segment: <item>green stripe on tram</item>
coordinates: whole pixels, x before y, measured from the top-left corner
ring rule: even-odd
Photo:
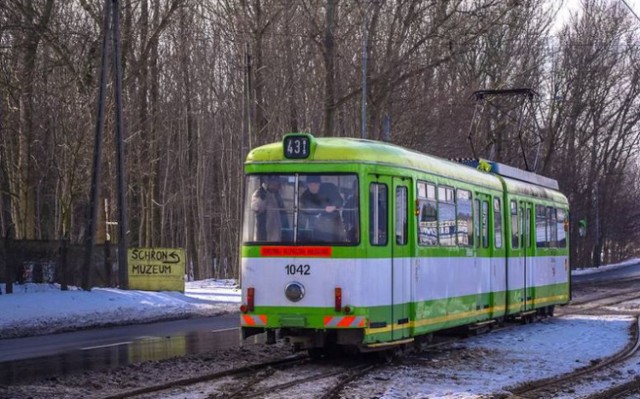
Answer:
[[[327,330],[324,317],[363,316],[367,318],[369,325],[365,330],[364,344],[390,340],[392,331],[408,330],[405,336],[413,336],[488,320],[524,311],[525,301],[514,301],[509,304],[509,312],[505,308],[505,292],[494,292],[410,303],[409,322],[404,324],[392,324],[380,323],[387,320],[392,311],[396,318],[406,308],[406,304],[398,304],[393,306],[355,307],[353,312],[348,315],[336,311],[331,307],[281,307],[273,306],[267,307],[257,306],[253,314],[268,314],[267,328],[294,327],[301,327],[322,330]],[[555,284],[546,286],[532,287],[527,290],[529,295],[537,294],[527,303],[535,308],[564,303],[568,300],[568,284]],[[509,292],[510,297],[518,296],[522,289]],[[286,320],[293,320],[292,316],[298,316],[295,324],[288,324]],[[381,327],[371,327],[376,324]]]

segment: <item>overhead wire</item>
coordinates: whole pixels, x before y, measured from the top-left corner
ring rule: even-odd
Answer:
[[[640,23],[640,18],[637,13],[633,10],[627,2],[626,0],[621,0],[622,2],[629,10],[635,17]]]

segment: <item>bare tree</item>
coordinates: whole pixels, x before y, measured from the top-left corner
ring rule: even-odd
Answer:
[[[588,219],[589,232],[586,239],[576,239],[574,249],[575,260],[582,264],[600,264],[605,242],[612,230],[605,217],[613,208],[617,194],[621,189],[632,158],[638,153],[638,132],[635,126],[639,117],[637,100],[638,90],[638,51],[632,43],[638,29],[633,29],[628,11],[619,6],[610,6],[607,2],[596,0],[584,1],[584,13],[563,30],[561,37],[561,68],[558,74],[559,85],[564,87],[563,101],[568,102],[563,113],[564,133],[559,141],[562,146],[560,152],[573,161],[563,167],[563,174],[559,176],[574,207],[575,219]],[[573,237],[577,238],[575,227]]]
[[[475,104],[468,99],[475,90],[528,87],[538,92],[532,119],[522,124],[524,137],[517,131],[516,102],[487,107],[476,137],[480,154],[523,167],[519,147],[539,173],[557,178],[571,200],[572,220],[589,219],[588,237],[578,239],[576,227],[572,227],[573,255],[576,264],[596,263],[631,253],[630,242],[619,231],[634,231],[634,224],[610,215],[626,212],[632,216],[638,153],[639,77],[638,30],[625,9],[607,0],[585,0],[583,9],[558,32],[550,32],[557,1],[442,0],[426,1],[247,0],[214,2],[202,0],[124,0],[122,7],[128,189],[127,193],[132,245],[185,247],[197,278],[237,275],[243,194],[243,161],[248,147],[279,140],[286,131],[309,131],[317,135],[358,137],[362,128],[363,48],[367,59],[365,74],[366,126],[370,138],[382,139],[441,156],[469,156],[467,138]],[[3,231],[15,223],[18,238],[56,238],[67,235],[77,243],[85,236],[83,218],[90,197],[87,171],[91,158],[103,1],[9,0],[0,3],[0,211]],[[109,220],[115,220],[114,135],[106,135],[103,186]],[[112,131],[113,121],[107,118],[107,133]]]

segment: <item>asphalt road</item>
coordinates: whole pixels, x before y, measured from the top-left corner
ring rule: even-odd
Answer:
[[[0,384],[10,384],[27,381],[49,375],[63,375],[83,370],[99,370],[149,360],[156,360],[239,346],[239,319],[237,313],[215,317],[180,320],[116,327],[95,329],[41,336],[0,340]]]
[[[603,281],[632,278],[632,277],[640,277],[640,262],[638,264],[607,270],[600,271],[596,273],[573,276],[572,280],[574,284],[578,284],[597,281]]]

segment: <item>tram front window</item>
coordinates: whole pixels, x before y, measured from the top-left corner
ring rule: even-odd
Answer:
[[[245,243],[322,244],[352,245],[359,243],[358,181],[356,175],[350,174],[261,174],[248,176],[243,237]]]
[[[245,209],[244,242],[260,242],[283,243],[292,242],[294,237],[293,231],[294,219],[294,199],[295,177],[291,176],[270,174],[272,175],[250,175],[247,186],[247,199]]]

